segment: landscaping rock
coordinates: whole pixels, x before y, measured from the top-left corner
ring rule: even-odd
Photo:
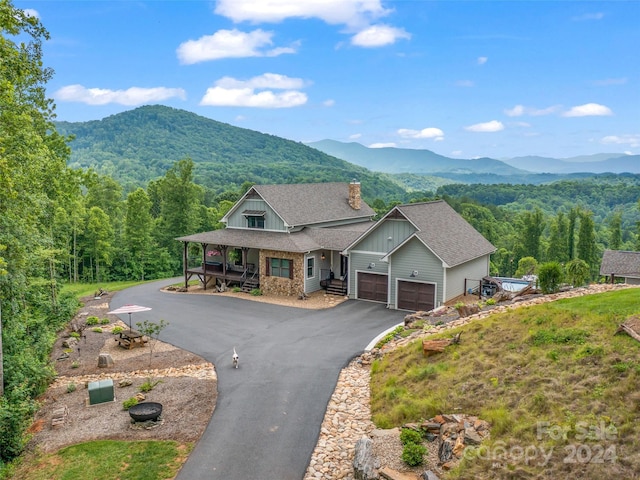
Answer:
[[[357,441],[355,448],[355,456],[353,461],[354,475],[354,480],[376,480],[380,478],[379,473],[378,475],[376,460],[373,454],[373,441],[364,435],[360,440]]]

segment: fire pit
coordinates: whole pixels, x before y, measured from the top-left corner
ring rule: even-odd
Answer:
[[[129,408],[129,414],[132,419],[137,422],[142,422],[151,420],[155,422],[162,412],[162,404],[155,402],[143,402]]]

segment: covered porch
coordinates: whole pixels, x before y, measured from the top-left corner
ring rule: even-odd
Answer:
[[[201,255],[200,261],[195,261],[188,256],[189,242],[184,241],[183,259],[184,287],[188,287],[189,281],[195,276],[200,280],[205,290],[209,288],[223,288],[236,286],[247,292],[260,287],[259,265],[257,259],[258,252],[253,252],[254,261],[249,261],[251,248],[245,247],[234,247],[226,245],[211,245],[207,243],[200,243]]]

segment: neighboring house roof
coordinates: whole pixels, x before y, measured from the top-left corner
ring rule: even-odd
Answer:
[[[605,250],[602,260],[600,270],[601,275],[612,275],[627,277],[640,277],[640,252],[628,251],[623,251]]]
[[[417,231],[388,253],[382,260],[385,260],[412,238],[417,238],[450,268],[482,256],[493,253],[496,249],[492,244],[451,207],[444,200],[416,203],[396,206],[379,222],[380,226],[386,218],[401,216],[414,225]],[[367,236],[371,232],[367,232],[362,236]],[[372,232],[376,227],[371,228]]]
[[[361,234],[364,229],[368,229],[374,222],[362,222],[360,223],[331,228],[305,228],[300,231],[292,233],[267,231],[256,229],[236,229],[230,228],[210,231],[177,238],[178,241],[204,243],[211,245],[225,245],[301,253],[322,249],[335,250],[342,250]]]
[[[249,189],[243,198],[247,197],[255,192],[280,216],[287,226],[302,226],[335,221],[357,219],[367,219],[375,216],[375,211],[362,200],[360,209],[356,210],[349,205],[349,183],[343,183],[331,182],[329,183],[267,185],[255,185]],[[221,221],[225,221],[243,203],[241,198]]]

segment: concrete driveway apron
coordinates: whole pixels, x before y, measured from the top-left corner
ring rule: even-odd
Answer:
[[[299,480],[303,478],[318,437],[327,404],[335,388],[340,370],[379,333],[402,321],[404,313],[386,309],[382,304],[350,300],[330,309],[314,310],[286,307],[235,298],[212,295],[173,294],[159,291],[162,286],[177,283],[179,278],[134,287],[117,293],[109,307],[113,309],[128,303],[152,307],[151,311],[145,312],[144,319],[157,322],[162,319],[170,323],[161,333],[160,339],[201,356],[215,365],[218,377],[218,399],[211,421],[177,477],[178,480]],[[233,347],[237,349],[240,359],[238,370],[233,368],[231,360]]]

